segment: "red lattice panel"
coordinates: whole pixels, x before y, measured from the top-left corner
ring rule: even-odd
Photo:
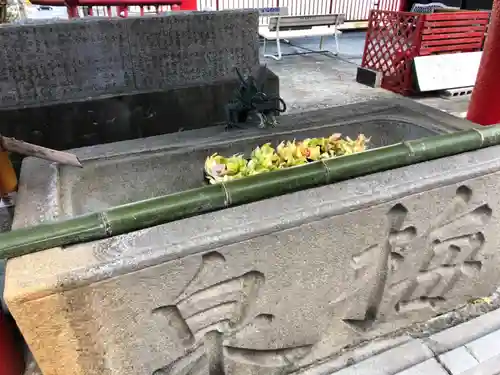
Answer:
[[[414,57],[418,55],[420,40],[420,30],[422,25],[423,15],[409,12],[396,12],[390,11],[372,10],[369,20],[364,52],[361,66],[371,69],[382,72],[383,76],[382,83],[382,87],[391,91],[405,95],[409,95],[412,91],[412,61]]]
[[[459,12],[424,14],[419,13],[372,10],[368,23],[368,28],[363,57],[361,66],[383,73],[382,88],[404,95],[409,95],[413,93],[412,61],[417,56],[447,53],[480,51],[483,46],[490,15],[489,12]]]

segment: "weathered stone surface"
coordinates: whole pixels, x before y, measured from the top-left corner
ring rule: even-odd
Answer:
[[[237,10],[220,12],[176,12],[161,16],[142,18],[131,17],[126,19],[88,18],[66,21],[13,24],[0,27],[0,40],[4,53],[0,55],[0,100],[3,107],[31,106],[72,101],[128,93],[212,83],[217,80],[235,78],[234,67],[240,67],[246,74],[258,65],[258,41],[257,37],[258,13],[254,11]]]
[[[45,375],[92,374],[181,374],[190,367],[193,374],[206,373],[207,366],[223,357],[227,375],[271,375],[303,371],[347,345],[378,336],[454,308],[473,296],[489,295],[499,283],[499,197],[488,193],[500,182],[500,147],[494,147],[385,172],[178,221],[122,236],[63,249],[57,248],[8,261],[5,298]],[[150,155],[176,155],[179,161],[192,149],[231,151],[275,138],[302,137],[300,126],[288,124],[285,116],[277,137],[260,130],[243,134],[210,135],[210,129],[196,132],[195,139],[189,132],[139,141],[76,150],[85,165],[84,174],[57,181],[57,169],[46,162],[27,160],[23,171],[14,227],[20,227],[53,218],[105,208],[116,192],[117,181],[104,188],[106,200],[82,197],[78,180],[89,182],[85,169],[98,174],[106,163],[90,160],[106,158],[132,198],[188,187],[195,179],[187,180],[167,158],[161,162]],[[384,109],[372,104],[372,113],[353,106],[359,117],[325,127],[325,111],[309,114],[308,135],[328,134],[338,129],[372,135],[376,146],[394,142],[395,138],[383,138],[406,128],[407,138],[453,129],[434,125],[447,116],[430,110],[420,117],[427,125],[417,126],[399,110],[398,128]],[[142,168],[150,171],[132,183],[128,179]],[[151,164],[137,164],[134,148]],[[125,160],[134,173],[124,174],[119,159]],[[151,168],[153,161],[163,166],[162,174],[170,179],[170,187],[158,168]],[[197,174],[193,163],[187,173]],[[335,122],[335,108],[328,117]],[[79,189],[68,186],[71,179]],[[468,123],[457,121],[457,127]]]
[[[86,18],[75,21],[62,21],[50,23],[43,22],[0,27],[0,36],[2,48],[5,52],[0,57],[0,72],[5,77],[1,81],[0,91],[2,106],[33,105],[72,100],[85,99],[91,96],[110,95],[128,92],[134,89],[133,73],[131,64],[127,30],[127,22],[120,19],[110,20]]]
[[[191,12],[180,13],[174,17],[166,16],[131,18],[129,25],[130,48],[136,86],[140,90],[160,89],[211,82],[215,80],[234,76],[236,66],[246,73],[259,64],[257,27],[258,23],[258,14],[245,11],[223,11],[221,12],[204,12],[194,16]]]
[[[234,90],[240,85],[233,67],[238,67],[243,73],[256,72],[259,67],[257,29],[257,11],[232,11],[193,13],[183,12],[145,18],[111,19],[87,18],[69,21],[35,21],[19,25],[0,26],[0,39],[5,53],[0,55],[0,133],[54,149],[68,149],[212,126],[225,121],[224,106],[232,99]],[[269,70],[265,88],[270,95],[279,94],[279,78]],[[16,157],[15,163],[20,164],[21,157]]]
[[[439,356],[439,361],[441,365],[447,369],[449,374],[454,375],[458,375],[477,366],[479,362],[465,347],[459,347],[449,352],[443,354]]]

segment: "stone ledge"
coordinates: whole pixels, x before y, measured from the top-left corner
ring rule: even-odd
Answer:
[[[340,354],[336,358],[315,364],[313,368],[300,370],[291,374],[306,375],[327,375],[335,373],[343,369],[368,359],[372,357],[393,349],[414,340],[410,335],[403,335],[398,337],[390,338],[376,339],[370,342],[361,344],[359,347],[346,349]]]
[[[417,339],[413,339],[408,342],[380,354],[376,355],[354,365],[334,373],[333,375],[356,375],[360,374],[383,375],[395,374],[405,370],[415,365],[421,364],[434,357],[432,351],[421,341]]]
[[[437,355],[447,352],[453,349],[466,344],[476,339],[480,338],[500,329],[500,308],[492,311],[466,322],[432,335],[424,340],[426,343],[433,351]]]
[[[472,368],[476,367],[479,363],[470,353],[466,348],[462,346],[457,348],[438,356],[439,363],[445,368],[446,368],[450,375],[458,375]]]
[[[459,375],[498,375],[500,370],[500,356],[497,356],[479,364],[477,367],[470,369]]]
[[[500,329],[497,330],[464,345],[471,354],[480,362],[484,362],[494,357],[500,356]]]
[[[415,366],[413,366],[403,371],[399,372],[394,375],[450,375],[439,363],[435,358],[431,358]],[[388,373],[385,375],[391,375],[394,373]],[[358,375],[360,374],[355,374]]]
[[[484,370],[485,374],[497,375],[491,371],[500,369],[500,351],[498,347],[500,328],[500,309],[496,309],[450,328],[445,329],[428,337],[422,337],[418,340],[430,350],[432,357],[437,358],[440,365],[446,367],[448,372],[452,375],[472,375]],[[401,336],[397,336],[365,344],[348,351],[337,358],[316,366],[310,370],[299,372],[300,375],[346,375],[350,374],[365,375],[372,375],[371,368],[371,359],[376,358],[381,359],[411,356],[411,348],[406,350],[404,345],[417,339],[410,337],[415,331],[411,328]],[[424,358],[421,362],[408,361],[408,365],[402,365],[408,372],[403,372],[396,375],[417,374],[420,369],[435,365],[423,365],[428,358]],[[451,312],[436,319],[452,322],[448,317],[455,313]],[[435,324],[434,318],[428,322],[421,325],[420,330]],[[396,374],[391,369],[381,374],[386,375]],[[468,309],[474,314],[474,305],[470,305]],[[368,358],[364,355],[368,354],[375,357]],[[459,356],[461,352],[465,352],[465,356]],[[378,351],[379,346],[383,348],[382,352]]]

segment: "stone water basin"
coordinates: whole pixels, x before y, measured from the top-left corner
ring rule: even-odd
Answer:
[[[230,155],[238,153],[249,154],[256,146],[269,142],[275,145],[283,140],[302,139],[310,137],[325,137],[337,132],[355,139],[360,132],[371,138],[370,147],[378,147],[429,136],[456,129],[456,123],[452,126],[443,126],[443,119],[450,116],[435,112],[426,107],[426,114],[407,107],[385,101],[378,101],[371,104],[319,110],[309,113],[282,116],[279,127],[272,130],[249,129],[251,130],[226,132],[220,127],[130,141],[75,150],[85,165],[83,169],[60,167],[58,175],[60,191],[60,213],[64,216],[73,216],[97,211],[118,205],[198,187],[205,183],[202,169],[206,157],[216,152],[223,155]],[[442,117],[439,123],[434,116]]]
[[[208,374],[208,358],[224,364],[227,375],[310,375],[319,373],[322,362],[335,357],[340,350],[427,320],[466,303],[473,296],[489,296],[499,283],[500,241],[499,198],[490,191],[500,183],[500,146],[496,146],[373,174],[247,204],[216,211],[93,242],[55,248],[9,260],[7,271],[6,301],[43,371],[49,375],[101,373],[111,375],[134,374],[158,375],[193,369]],[[225,132],[219,127],[74,150],[86,167],[82,169],[67,168],[30,158],[24,162],[13,228],[17,228],[50,219],[101,210],[111,206],[200,186],[203,182],[202,165],[206,156],[216,151],[225,154],[251,151],[256,145],[288,139],[331,135],[337,131],[355,138],[360,132],[371,138],[373,147],[471,127],[470,123],[404,99],[396,99],[284,116],[278,129]],[[54,352],[58,358],[58,368],[53,367]]]

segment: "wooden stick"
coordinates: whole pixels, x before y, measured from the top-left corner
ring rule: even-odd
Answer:
[[[78,158],[73,154],[55,150],[32,144],[12,138],[6,137],[0,135],[0,148],[5,150],[27,156],[31,156],[50,161],[56,162],[60,164],[73,166],[82,168],[83,167]]]

